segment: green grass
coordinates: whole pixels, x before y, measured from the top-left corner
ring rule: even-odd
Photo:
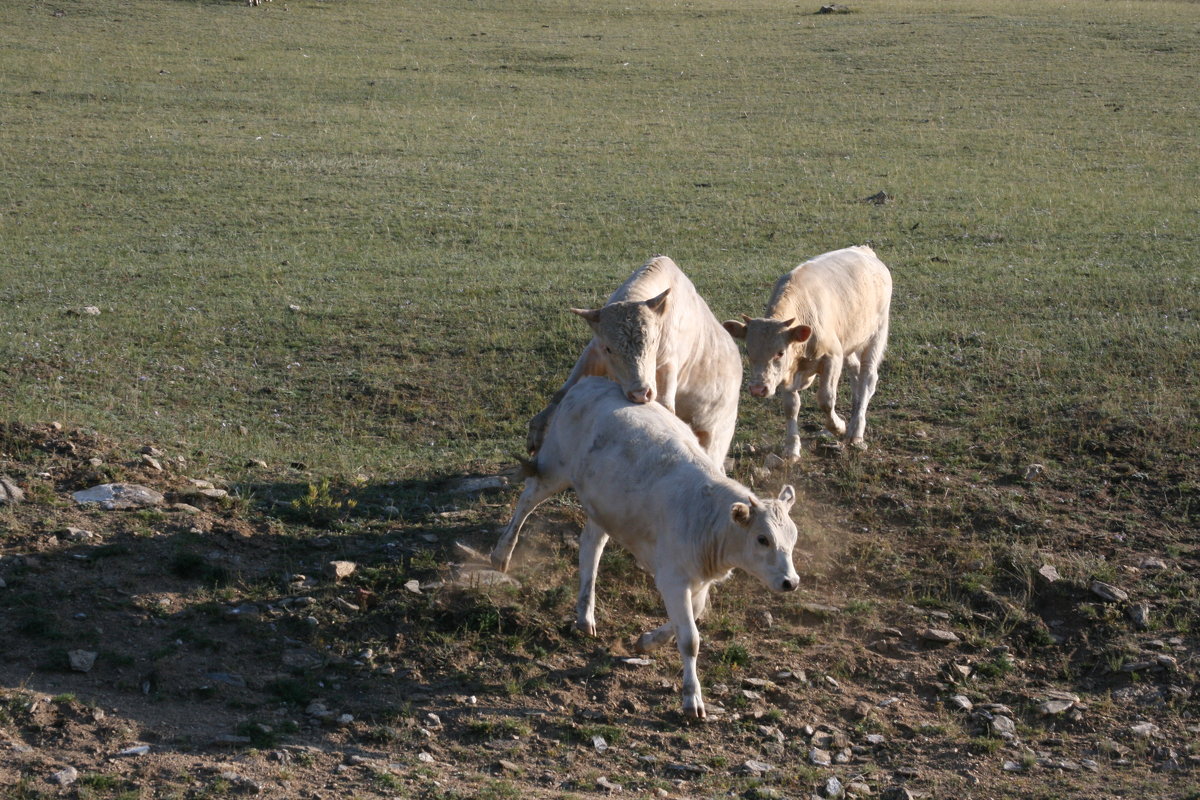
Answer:
[[[0,385],[10,418],[88,427],[130,442],[155,441],[201,464],[238,468],[251,456],[278,466],[300,461],[319,474],[421,478],[507,463],[522,446],[524,425],[566,373],[587,335],[565,307],[595,305],[653,252],[668,252],[684,267],[721,318],[760,309],[772,280],[807,255],[869,241],[895,272],[892,343],[869,431],[884,446],[920,426],[943,459],[977,469],[981,447],[1001,462],[1119,459],[1167,470],[1197,447],[1197,233],[1200,214],[1195,68],[1200,7],[1190,3],[870,2],[849,15],[816,16],[795,5],[698,3],[663,7],[608,2],[294,3],[249,9],[233,3],[65,0],[57,5],[5,4],[0,14],[0,286]],[[744,400],[739,440],[773,445],[782,433],[776,407]],[[1176,519],[1196,514],[1195,489],[1167,500]],[[882,189],[895,199],[884,207],[859,202]],[[1130,452],[1110,452],[1127,431]],[[100,317],[67,313],[94,304]]]

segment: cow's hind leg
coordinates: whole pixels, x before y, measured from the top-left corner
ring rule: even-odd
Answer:
[[[552,495],[565,488],[566,484],[561,485],[544,480],[540,475],[526,479],[524,489],[518,500],[511,519],[490,555],[490,559],[494,568],[501,572],[507,572],[518,538],[520,530],[528,516],[539,504]]]
[[[823,411],[826,417],[825,426],[827,430],[837,436],[843,436],[846,431],[846,422],[836,414],[836,398],[843,365],[843,358],[839,356],[828,356],[823,359],[823,368],[818,382],[817,393],[817,400],[819,408]]]
[[[801,452],[801,442],[799,434],[798,417],[801,401],[800,392],[794,388],[782,392],[782,397],[786,418],[786,436],[783,457],[790,460],[799,459]]]
[[[876,336],[862,353],[860,366],[855,377],[852,409],[844,440],[852,447],[863,450],[868,449],[864,439],[868,406],[877,388],[879,367],[885,349],[886,337],[886,328]]]
[[[595,588],[597,571],[602,554],[609,537],[607,533],[589,518],[581,534],[579,555],[580,583],[577,605],[577,616],[576,627],[588,636],[596,636],[595,605]]]

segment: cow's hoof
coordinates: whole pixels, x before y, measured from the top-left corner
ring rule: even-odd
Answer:
[[[503,573],[507,573],[510,563],[510,558],[503,556],[505,555],[494,552],[490,554],[490,562],[494,570]]]
[[[583,634],[590,637],[597,637],[597,629],[594,621],[581,620],[577,620],[575,626],[578,631]]]
[[[699,697],[692,697],[690,698],[685,698],[683,702],[683,716],[698,719],[704,719],[707,717],[703,702]]]
[[[849,447],[859,451],[865,451],[869,449],[868,446],[862,438],[857,438],[848,442]]]

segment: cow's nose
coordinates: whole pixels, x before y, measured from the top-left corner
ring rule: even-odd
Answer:
[[[652,402],[654,393],[653,389],[649,387],[639,389],[630,391],[626,395],[631,402],[642,404]]]
[[[749,391],[752,396],[757,397],[766,397],[767,391],[765,384],[756,383],[749,386]]]
[[[781,587],[782,591],[787,592],[793,591],[798,588],[798,581],[795,581],[789,578],[785,578],[782,582]]]

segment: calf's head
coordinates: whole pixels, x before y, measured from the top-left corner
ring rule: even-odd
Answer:
[[[742,533],[741,551],[738,566],[755,576],[773,592],[786,592],[798,588],[799,578],[794,567],[792,554],[797,538],[797,529],[789,514],[795,500],[795,493],[792,485],[785,485],[775,500],[756,500],[751,496],[746,503],[736,502],[731,507],[731,519]]]
[[[794,319],[780,320],[765,318],[753,319],[743,314],[743,321],[730,320],[723,322],[723,327],[735,338],[744,339],[750,368],[749,392],[756,397],[771,397],[780,384],[790,380],[797,371],[804,358],[805,344],[813,333],[808,325],[796,325]]]
[[[619,383],[629,400],[636,403],[649,403],[657,398],[657,356],[663,329],[663,322],[669,288],[657,296],[645,301],[616,301],[594,310],[570,309],[589,323],[599,348],[599,356],[604,361],[608,375]]]

